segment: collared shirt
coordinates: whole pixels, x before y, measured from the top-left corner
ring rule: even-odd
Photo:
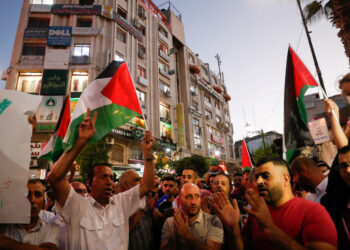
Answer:
[[[322,181],[315,189],[315,193],[313,193],[309,192],[305,197],[306,200],[314,201],[315,202],[320,203],[321,198],[326,194],[326,189],[328,182],[328,177],[325,177]]]
[[[129,231],[129,217],[136,212],[140,205],[140,202],[145,202],[145,199],[140,200],[139,185],[138,185],[126,191],[118,194],[110,198],[110,202],[105,208],[101,205],[92,197],[85,198],[75,192],[71,186],[68,197],[63,208],[56,204],[56,208],[67,224],[68,243],[68,249],[97,249],[101,250],[110,249],[119,249],[124,250],[128,249]]]
[[[0,232],[6,236],[16,241],[23,243],[39,246],[45,243],[51,243],[58,246],[59,236],[59,227],[45,223],[39,217],[37,222],[34,227],[27,232],[27,231],[18,224],[0,224]]]
[[[196,220],[189,224],[188,228],[190,233],[201,242],[204,246],[207,240],[212,240],[216,242],[223,243],[224,237],[223,227],[221,222],[219,218],[213,215],[208,214],[200,210]],[[161,242],[167,242],[171,238],[174,232],[174,217],[169,217],[165,222],[163,226],[162,231]],[[183,240],[179,239],[177,246],[177,249],[189,249],[185,242]]]

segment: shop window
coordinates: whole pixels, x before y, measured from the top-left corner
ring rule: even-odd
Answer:
[[[138,98],[140,102],[146,102],[146,93],[139,90],[136,90],[136,93]]]
[[[138,76],[143,77],[141,78],[147,79],[146,70],[143,68],[139,66],[138,67]]]
[[[49,27],[50,19],[45,19],[33,18],[29,18],[27,28],[47,28]]]
[[[75,26],[80,27],[92,27],[92,20],[90,19],[80,19],[80,17],[77,21],[77,25]]]
[[[164,119],[165,120],[170,120],[170,109],[169,105],[166,105],[162,103],[160,105],[160,118]]]
[[[126,43],[127,35],[126,31],[125,31],[118,27],[117,30],[116,34],[116,38],[120,41],[124,43]]]
[[[118,7],[117,10],[117,12],[122,18],[127,19],[127,12],[120,7]]]
[[[39,93],[40,91],[41,82],[42,78],[42,74],[40,73],[33,73],[28,72],[24,73],[20,73],[18,78],[17,89],[19,91],[25,92],[28,93]]]
[[[117,61],[125,61],[124,58],[125,57],[117,52],[114,54],[114,60]]]
[[[38,56],[43,56],[45,55],[45,51],[46,45],[42,44],[24,44],[23,47],[22,55],[27,56],[25,55]]]
[[[86,72],[73,72],[71,82],[71,92],[81,92],[87,87],[88,83],[88,73]]]
[[[74,45],[73,57],[74,56],[89,56],[90,52],[90,45],[88,44],[84,44],[86,45]]]

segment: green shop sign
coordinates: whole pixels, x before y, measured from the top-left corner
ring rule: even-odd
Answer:
[[[43,75],[40,94],[43,95],[64,95],[66,94],[68,78],[68,70],[44,70]]]

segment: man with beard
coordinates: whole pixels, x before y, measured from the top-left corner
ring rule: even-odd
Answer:
[[[187,183],[182,186],[179,195],[180,210],[175,209],[174,216],[167,219],[164,224],[162,230],[161,249],[221,249],[223,241],[223,230],[221,221],[215,216],[202,212],[200,208],[200,189],[195,185],[191,183]]]
[[[39,214],[44,205],[45,193],[45,187],[41,180],[37,179],[30,179],[27,185],[28,189],[28,193],[27,197],[31,205],[30,218],[29,224],[0,224],[0,249],[57,249],[59,238],[59,227],[43,222],[39,216]]]
[[[141,183],[126,191],[118,194],[111,197],[114,180],[114,176],[111,167],[107,164],[97,164],[90,169],[89,176],[89,188],[91,191],[89,197],[85,198],[76,193],[68,182],[65,177],[75,159],[95,133],[95,124],[97,116],[96,111],[91,119],[90,114],[90,110],[88,109],[86,116],[79,126],[78,131],[78,136],[71,150],[63,154],[53,167],[48,177],[56,195],[56,207],[58,211],[67,224],[68,242],[68,249],[113,249],[117,248],[123,250],[128,249],[129,231],[129,217],[135,213],[139,207],[141,202],[145,202],[144,195],[154,187],[154,174],[153,155],[152,148],[155,142],[151,132],[147,131],[141,143],[144,159],[144,171]]]
[[[214,179],[213,184],[213,193],[220,192],[222,192],[229,198],[231,187],[231,182],[229,176],[223,173],[218,173]]]
[[[324,175],[319,169],[314,161],[304,156],[299,156],[292,161],[291,166],[291,172],[293,176],[293,181],[298,184],[300,188],[308,192],[308,193],[305,197],[305,199],[313,201],[320,203],[321,198],[325,195],[328,182],[328,177],[324,176]]]
[[[158,207],[159,212],[163,214],[167,211],[166,210],[172,207],[172,203],[175,199],[177,187],[176,181],[174,176],[168,175],[167,175],[163,177],[161,181],[161,189],[163,196],[158,198],[161,199],[166,195],[168,195],[168,198],[163,201]]]
[[[277,158],[264,158],[257,164],[255,172],[256,181],[258,192],[250,188],[247,191],[246,197],[251,207],[250,209],[246,208],[249,215],[248,220],[241,232],[239,226],[239,211],[236,201],[231,205],[226,197],[221,193],[214,194],[214,200],[213,204],[220,218],[226,226],[230,228],[231,236],[233,240],[231,249],[288,249],[292,250],[299,249],[337,249],[337,233],[334,225],[329,215],[323,206],[319,204],[298,197],[294,197],[292,192],[288,167],[286,162]]]

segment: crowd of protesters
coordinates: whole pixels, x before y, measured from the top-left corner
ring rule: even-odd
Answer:
[[[184,166],[180,176],[164,175],[160,178],[155,173],[152,148],[155,142],[150,132],[146,132],[142,142],[144,161],[144,170],[142,178],[135,170],[124,171],[116,184],[111,167],[108,163],[101,163],[92,167],[86,184],[71,181],[74,174],[74,161],[95,132],[96,113],[90,118],[90,111],[79,126],[79,135],[72,149],[64,154],[55,164],[50,172],[46,181],[32,179],[28,181],[28,199],[31,205],[29,224],[0,224],[0,249],[170,249],[346,249],[350,249],[350,164],[349,127],[344,132],[339,122],[339,109],[333,101],[326,99],[325,104],[331,123],[334,141],[339,151],[331,166],[321,160],[308,157],[302,154],[295,157],[290,164],[280,158],[263,158],[252,168],[246,168],[230,177],[220,168],[218,160],[211,159],[210,168],[204,179],[200,179],[195,169],[190,166]],[[350,73],[339,82],[344,95],[350,95]],[[48,183],[50,191],[46,189]]]

